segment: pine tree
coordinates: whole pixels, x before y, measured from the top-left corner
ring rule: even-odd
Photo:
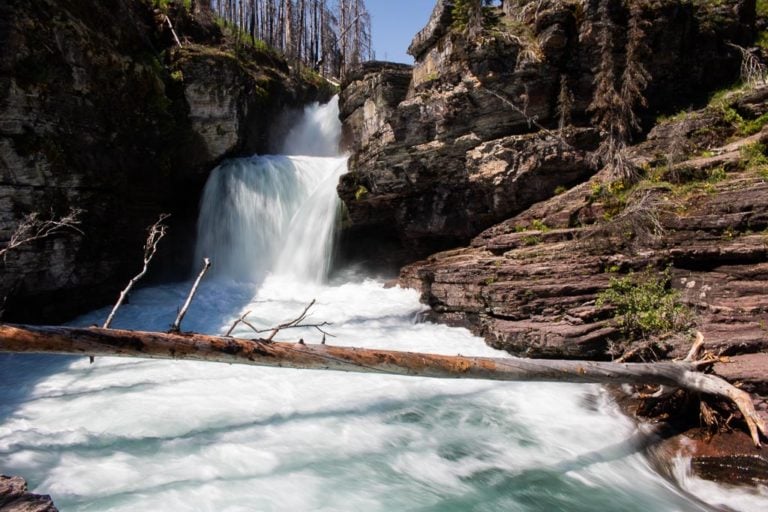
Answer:
[[[592,101],[588,109],[592,114],[593,123],[600,129],[603,138],[599,151],[601,157],[617,176],[629,182],[638,179],[636,170],[626,157],[625,150],[631,140],[633,131],[641,128],[636,113],[637,107],[647,104],[643,93],[650,77],[641,60],[647,48],[645,42],[644,24],[640,0],[629,0],[629,18],[623,70],[619,80],[616,73],[615,50],[615,39],[618,29],[611,15],[611,0],[600,0],[598,11],[600,27],[597,41],[600,54],[600,59],[595,76],[595,88]]]

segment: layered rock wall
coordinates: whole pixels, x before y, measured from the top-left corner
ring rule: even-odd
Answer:
[[[582,181],[598,170],[590,154],[598,142],[597,134],[588,130],[595,69],[601,60],[597,36],[602,23],[596,1],[559,0],[505,3],[506,12],[489,10],[487,29],[478,37],[470,39],[452,23],[452,1],[438,1],[428,26],[416,36],[410,50],[417,59],[406,90],[407,70],[399,69],[395,80],[392,68],[369,66],[352,75],[341,92],[342,116],[350,158],[350,173],[343,177],[338,189],[349,213],[350,229],[359,237],[384,231],[402,247],[388,253],[404,262],[440,249],[465,244],[482,230],[553,194],[556,190]],[[707,92],[732,82],[738,75],[740,54],[727,43],[745,44],[754,36],[754,1],[715,3],[664,1],[643,3],[642,14],[649,51],[640,57],[652,78],[645,92],[649,107],[641,114],[646,122],[662,112],[701,100]],[[628,15],[621,2],[611,2],[616,42],[615,62],[621,63]],[[558,98],[565,94],[572,97],[569,117],[576,129],[565,133],[568,144],[556,144],[558,121]]]

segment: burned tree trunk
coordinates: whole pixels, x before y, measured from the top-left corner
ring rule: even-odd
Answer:
[[[742,413],[756,446],[760,446],[759,432],[768,435],[765,424],[755,411],[749,394],[734,387],[718,377],[697,372],[697,364],[688,362],[629,363],[451,356],[420,353],[242,339],[187,333],[180,334],[92,328],[47,327],[0,324],[0,352],[73,354],[191,360],[278,367],[416,376],[436,378],[458,378],[515,381],[544,381],[555,382],[653,384],[680,388],[724,397],[734,402]]]

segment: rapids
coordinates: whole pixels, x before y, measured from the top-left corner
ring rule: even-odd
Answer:
[[[618,411],[599,386],[588,385],[462,381],[221,365],[206,363],[99,358],[91,366],[86,358],[0,355],[0,472],[25,476],[34,492],[50,493],[62,512],[89,511],[559,511],[710,511],[724,505],[743,511],[768,510],[767,491],[733,489],[691,478],[684,460],[679,463],[677,484],[660,476],[642,454],[636,425]],[[215,271],[204,282],[185,320],[184,329],[220,335],[246,310],[253,324],[264,328],[295,317],[312,298],[318,300],[309,321],[330,323],[327,343],[451,354],[504,356],[464,330],[417,321],[424,310],[415,291],[387,287],[348,268],[327,279],[339,206],[334,185],[345,168],[345,157],[335,156],[338,135],[337,106],[309,106],[303,122],[292,131],[284,155],[229,160],[213,171],[203,197],[196,255],[211,257]],[[140,289],[118,313],[114,327],[166,330],[188,290],[189,282]],[[319,342],[322,334],[310,328],[281,332],[276,339]],[[102,323],[108,308],[77,318],[75,325]],[[241,326],[234,334],[247,337],[250,331]]]

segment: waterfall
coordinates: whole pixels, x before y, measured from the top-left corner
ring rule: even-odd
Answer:
[[[198,224],[196,259],[210,257],[215,274],[241,280],[259,281],[270,272],[319,283],[327,274],[331,261],[333,236],[339,204],[335,189],[339,176],[346,171],[346,157],[338,156],[338,140],[340,133],[338,118],[338,99],[334,99],[326,105],[314,104],[306,107],[301,120],[289,133],[283,146],[284,155],[255,156],[228,160],[213,170],[203,193]]]

